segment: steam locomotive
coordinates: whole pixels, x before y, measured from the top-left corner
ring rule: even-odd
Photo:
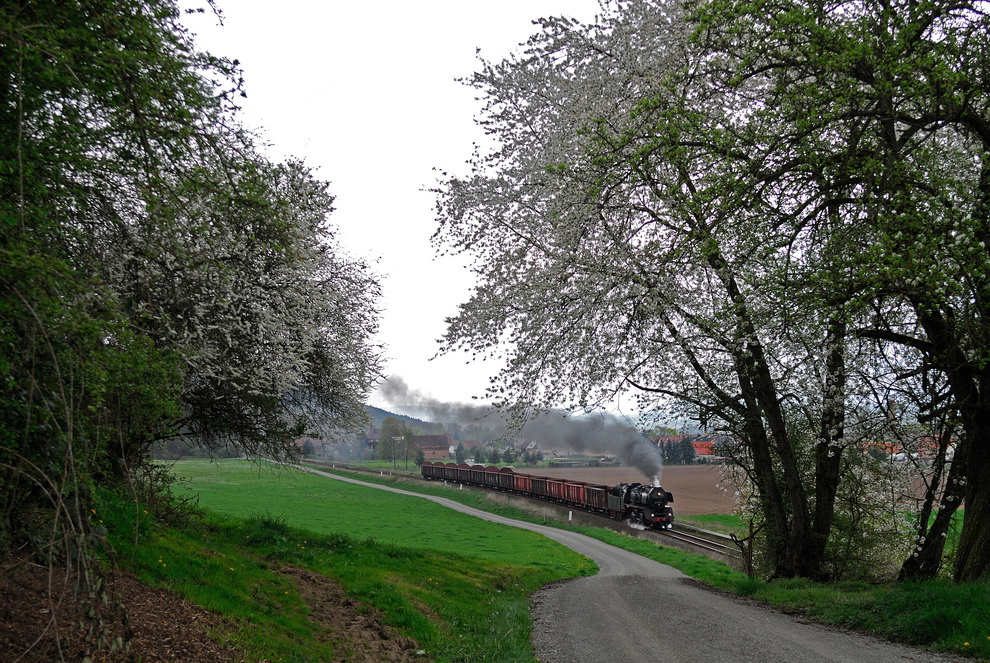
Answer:
[[[634,483],[620,483],[610,487],[603,485],[518,473],[509,468],[501,468],[462,464],[426,461],[421,466],[421,472],[424,479],[453,481],[550,501],[583,510],[604,515],[612,519],[628,521],[655,529],[672,529],[674,518],[672,506],[673,496],[661,487]]]
[[[655,529],[672,529],[674,517],[672,507],[668,505],[674,501],[671,493],[664,491],[662,487],[632,483],[628,484],[620,483],[612,487],[609,494],[609,508],[617,514],[621,512],[621,519],[634,521]]]

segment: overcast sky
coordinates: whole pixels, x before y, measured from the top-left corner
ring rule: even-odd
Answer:
[[[248,98],[243,100],[242,123],[261,131],[273,158],[300,157],[331,185],[336,209],[330,220],[340,229],[340,242],[351,255],[370,259],[381,276],[384,294],[380,341],[386,345],[385,374],[401,376],[410,388],[444,402],[465,402],[482,394],[497,366],[468,364],[462,355],[431,360],[445,328],[444,321],[468,295],[472,279],[462,260],[436,258],[429,239],[435,228],[434,199],[425,189],[435,184],[434,167],[458,173],[482,134],[472,121],[480,106],[471,89],[455,80],[478,70],[477,52],[490,61],[503,59],[534,32],[533,19],[564,14],[589,22],[599,11],[598,0],[500,0],[496,2],[437,0],[371,2],[300,0],[217,0],[224,24],[213,14],[191,15],[184,21],[196,35],[200,49],[241,61]],[[183,0],[183,7],[204,6],[203,0]],[[372,404],[384,405],[381,398],[373,397]]]

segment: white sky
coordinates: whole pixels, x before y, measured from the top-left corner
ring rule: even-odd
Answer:
[[[533,18],[563,14],[589,22],[599,11],[598,0],[500,0],[496,3],[467,0],[387,0],[383,2],[296,0],[216,0],[224,18],[222,27],[214,14],[192,15],[185,20],[201,49],[241,61],[248,98],[242,100],[242,123],[261,130],[272,158],[299,157],[331,184],[336,210],[330,220],[340,229],[339,241],[350,254],[374,260],[383,288],[380,341],[387,346],[384,373],[401,376],[410,387],[443,402],[465,402],[482,395],[497,365],[468,364],[462,355],[433,359],[445,320],[468,295],[472,277],[461,260],[436,258],[429,239],[435,229],[434,198],[424,190],[435,183],[434,167],[457,173],[483,135],[472,120],[480,106],[472,89],[454,80],[469,76],[478,68],[477,49],[487,60],[501,60],[534,32]],[[181,7],[204,6],[203,0],[182,0]]]

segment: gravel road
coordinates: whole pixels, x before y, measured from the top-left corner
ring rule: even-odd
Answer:
[[[331,478],[426,499],[487,520],[536,531],[594,560],[602,570],[595,576],[552,584],[533,596],[534,649],[540,663],[613,663],[617,661],[660,663],[879,663],[906,661],[927,663],[961,661],[958,657],[939,655],[885,642],[872,637],[806,622],[739,598],[714,592],[672,568],[574,532],[515,520],[480,511],[448,499],[419,494],[342,477],[306,468],[300,468]]]

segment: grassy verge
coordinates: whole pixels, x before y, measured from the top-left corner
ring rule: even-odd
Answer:
[[[624,535],[608,529],[570,526],[562,521],[548,524],[577,531],[671,566],[716,589],[751,597],[782,609],[835,625],[867,630],[881,637],[906,644],[990,661],[990,583],[957,584],[947,581],[877,585],[862,583],[823,584],[801,579],[769,582],[747,576],[713,560]],[[451,498],[478,508],[533,522],[547,522],[528,512],[494,505],[476,491],[464,491],[439,483],[422,484],[397,477],[380,477],[349,473],[355,478],[375,483],[398,486],[411,491]],[[717,531],[738,531],[739,523],[735,516],[692,516],[692,524]]]
[[[726,534],[730,534],[734,533],[740,536],[745,536],[746,532],[746,527],[740,516],[729,514],[714,514],[710,515],[706,515],[678,516],[678,522],[685,523],[700,528],[715,532]]]
[[[224,463],[224,467],[198,462],[177,467],[179,475],[200,474],[192,483],[209,512],[185,526],[163,527],[128,500],[104,494],[99,515],[121,562],[147,584],[164,587],[232,620],[233,628],[219,636],[244,652],[249,660],[297,661],[340,660],[347,643],[329,642],[312,621],[295,584],[278,570],[291,564],[337,580],[352,599],[381,611],[386,622],[419,643],[428,659],[439,661],[532,661],[527,595],[547,582],[596,572],[590,560],[531,532],[478,521],[416,498],[399,496],[297,473],[272,474],[245,463]],[[478,536],[458,537],[447,534],[461,528]],[[383,538],[368,534],[385,531]]]

